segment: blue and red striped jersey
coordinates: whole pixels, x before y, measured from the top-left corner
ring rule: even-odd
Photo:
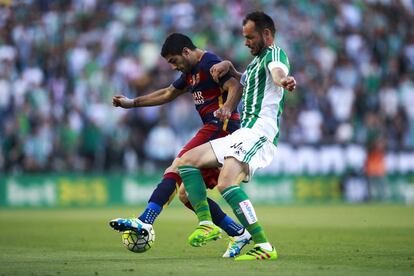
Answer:
[[[186,88],[192,94],[195,106],[204,124],[210,123],[211,121],[218,120],[213,116],[213,112],[220,108],[226,100],[228,92],[223,90],[222,87],[227,80],[232,76],[228,73],[221,78],[217,84],[210,75],[210,69],[213,65],[222,61],[220,57],[210,52],[205,52],[198,63],[198,64],[193,67],[191,73],[182,73],[180,77],[171,84],[176,88],[181,90]],[[238,121],[240,120],[240,116],[237,110],[234,110],[230,119]]]

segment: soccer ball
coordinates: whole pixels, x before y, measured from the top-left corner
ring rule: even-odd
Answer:
[[[155,240],[155,233],[152,227],[147,227],[145,228],[141,228],[141,229],[137,231],[131,230],[124,231],[122,234],[122,241],[125,247],[130,251],[136,253],[141,253],[145,252],[151,248]]]

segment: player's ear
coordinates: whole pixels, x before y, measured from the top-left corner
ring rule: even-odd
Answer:
[[[190,49],[186,47],[184,47],[182,51],[182,55],[185,56],[189,56],[190,52]]]
[[[271,29],[265,28],[263,31],[263,35],[265,39],[272,38],[272,34],[270,30]]]

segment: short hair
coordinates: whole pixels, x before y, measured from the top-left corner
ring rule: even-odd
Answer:
[[[165,58],[166,56],[171,55],[181,55],[184,48],[186,47],[190,49],[191,50],[195,50],[196,48],[191,39],[187,36],[183,34],[179,33],[171,33],[166,39],[162,47],[161,54],[161,56]]]
[[[259,32],[263,32],[263,30],[267,28],[271,31],[272,35],[274,36],[276,32],[276,28],[274,22],[270,16],[265,13],[261,11],[256,11],[248,14],[246,16],[243,21],[243,27],[249,21],[251,21],[255,23],[255,30]]]

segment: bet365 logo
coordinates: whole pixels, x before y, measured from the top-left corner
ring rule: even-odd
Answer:
[[[236,144],[238,143],[233,144],[230,148],[231,148],[235,149],[234,153],[238,155],[240,155],[240,152],[244,154],[246,154],[246,150],[243,149],[242,144],[244,142],[239,142],[241,143]]]

